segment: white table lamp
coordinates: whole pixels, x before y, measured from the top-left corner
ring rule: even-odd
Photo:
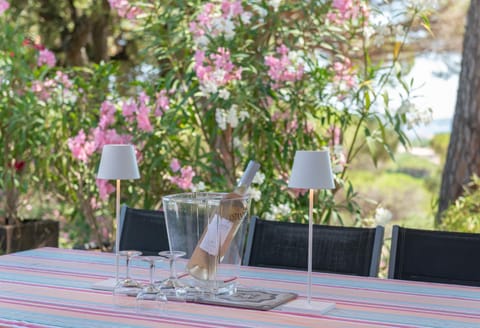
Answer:
[[[118,282],[119,274],[119,252],[120,230],[120,180],[139,179],[140,177],[136,159],[134,147],[132,145],[118,144],[110,144],[103,147],[99,168],[98,167],[97,179],[116,180],[116,235],[115,242],[116,264],[116,270],[115,283]]]
[[[300,301],[290,307],[296,307],[314,311],[324,311],[333,307],[335,303],[313,302],[311,300],[312,268],[313,228],[313,198],[315,189],[333,189],[335,186],[332,173],[329,153],[327,150],[319,151],[305,151],[301,150],[296,152],[288,187],[290,188],[309,189],[309,218],[308,241],[308,275],[307,298],[306,305]]]

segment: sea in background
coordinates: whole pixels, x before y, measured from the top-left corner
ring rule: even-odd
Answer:
[[[432,139],[434,135],[442,133],[450,133],[451,131],[453,120],[452,118],[444,118],[440,119],[435,119],[431,121],[428,125],[422,125],[418,126],[411,130],[407,131],[407,134],[411,140],[420,139],[428,139],[426,140]]]

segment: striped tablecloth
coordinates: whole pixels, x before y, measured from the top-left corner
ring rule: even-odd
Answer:
[[[162,311],[157,309],[138,312],[135,308],[135,300],[128,298],[132,303],[122,307],[116,305],[110,292],[91,289],[92,284],[112,276],[114,269],[114,255],[96,252],[49,248],[35,250],[0,256],[0,327],[198,327],[443,327],[480,327],[480,288],[437,284],[422,283],[318,273],[313,275],[313,298],[320,301],[335,302],[337,306],[325,314],[304,314],[277,310],[260,311],[187,303],[169,302]],[[293,291],[304,297],[306,293],[306,273],[300,272],[244,267],[242,273],[240,283],[245,286],[274,290]],[[147,278],[146,264],[133,262],[133,275]],[[166,264],[161,264],[160,276],[166,277]]]

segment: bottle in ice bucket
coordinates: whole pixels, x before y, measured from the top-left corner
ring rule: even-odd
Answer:
[[[244,196],[260,166],[257,162],[250,161],[244,173],[234,191],[225,195],[221,201],[217,211],[209,218],[209,222],[203,233],[187,265],[187,269],[192,276],[200,280],[215,280],[217,262],[220,262],[227,251],[240,226],[248,212],[249,202],[245,200]]]

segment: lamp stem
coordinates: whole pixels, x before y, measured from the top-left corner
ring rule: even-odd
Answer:
[[[116,181],[116,230],[115,244],[116,266],[116,283],[118,283],[119,279],[119,253],[120,231],[120,181],[122,180],[118,179]]]
[[[312,286],[312,263],[313,241],[313,202],[314,190],[310,188],[309,193],[309,220],[308,243],[308,278],[307,301],[309,305],[311,302],[311,298],[312,294],[311,290]]]

